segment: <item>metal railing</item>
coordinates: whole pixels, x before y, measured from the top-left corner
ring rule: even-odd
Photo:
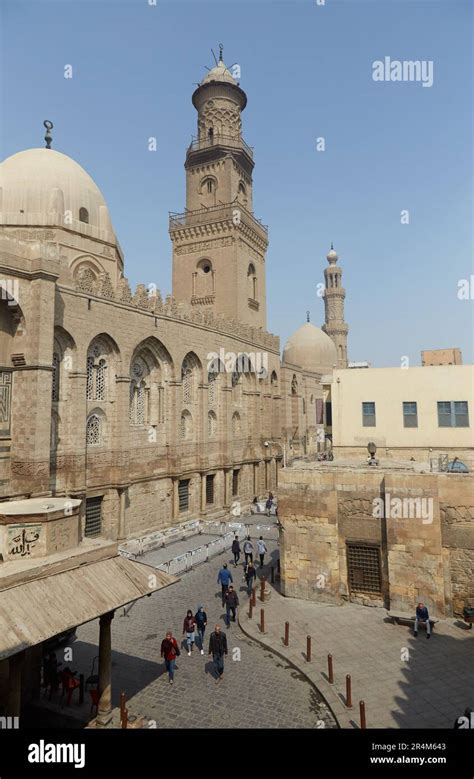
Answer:
[[[268,227],[265,225],[243,206],[240,200],[236,199],[228,203],[193,210],[189,210],[180,213],[174,212],[169,212],[169,224],[170,230],[193,226],[201,224],[204,216],[207,221],[218,221],[227,219],[232,220],[235,218],[235,210],[239,210],[241,220],[249,224],[253,227],[262,230],[266,239],[268,232]]]
[[[200,138],[194,136],[188,148],[188,152],[191,151],[207,149],[221,145],[232,148],[240,148],[247,152],[249,156],[253,158],[253,148],[247,144],[241,136],[234,136],[215,134],[211,137]]]

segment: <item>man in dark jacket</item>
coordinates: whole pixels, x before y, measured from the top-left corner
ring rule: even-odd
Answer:
[[[209,655],[212,655],[216,671],[216,683],[220,682],[223,676],[224,668],[224,656],[228,654],[226,634],[222,633],[220,625],[216,624],[214,632],[211,633],[209,644]]]
[[[168,672],[169,680],[169,685],[173,684],[175,667],[176,661],[176,657],[180,655],[180,650],[176,640],[173,636],[171,630],[167,630],[166,636],[161,645],[161,657],[165,659],[165,665]]]
[[[256,571],[254,566],[252,562],[249,562],[245,576],[246,581],[247,585],[247,590],[249,597],[251,596],[253,587],[256,579]]]
[[[224,563],[218,574],[217,584],[221,584],[222,594],[222,605],[224,608],[225,602],[225,595],[227,591],[229,584],[233,583],[232,573],[227,569],[227,563]]]
[[[238,565],[240,557],[241,549],[239,541],[237,536],[235,536],[235,537],[232,544],[232,552],[234,556],[234,564],[235,568]]]
[[[239,604],[238,593],[234,590],[233,585],[229,585],[229,587],[225,597],[226,615],[226,623],[229,628],[230,624],[230,614],[232,611],[232,621],[236,622],[236,610]]]
[[[414,636],[417,636],[419,622],[426,623],[427,639],[429,639],[431,634],[429,616],[428,610],[424,604],[420,602],[416,609],[416,615],[414,629]]]

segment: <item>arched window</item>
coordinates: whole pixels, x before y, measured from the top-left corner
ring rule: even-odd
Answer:
[[[87,446],[100,446],[102,442],[102,422],[99,416],[95,414],[92,414],[87,421],[86,438],[87,442]]]
[[[189,405],[197,401],[197,384],[202,381],[202,375],[201,371],[202,367],[200,361],[194,353],[190,352],[185,357],[182,363],[181,370],[181,376],[183,396],[183,402],[185,405]]]
[[[181,415],[180,426],[180,435],[182,440],[189,440],[192,436],[192,419],[191,414],[187,411],[183,411]]]
[[[257,300],[257,281],[256,270],[254,264],[250,262],[248,269],[247,275],[248,281],[248,295],[252,300]]]
[[[102,357],[99,360],[93,353],[88,355],[87,364],[87,378],[86,382],[87,392],[87,400],[107,400],[106,376],[107,366],[106,359]],[[96,350],[100,356],[100,348]]]
[[[238,371],[233,371],[231,376],[231,380],[232,388],[236,388],[239,383],[240,379],[240,375]]]
[[[60,358],[57,352],[53,352],[52,375],[52,401],[59,401],[60,383]]]
[[[272,387],[275,389],[276,389],[278,382],[278,377],[276,372],[274,371],[272,371],[271,375],[271,379],[270,379]]]
[[[150,389],[148,381],[150,370],[145,360],[140,357],[136,357],[132,364],[131,373],[130,391],[129,418],[130,424],[135,425],[143,425],[149,423],[150,419]]]
[[[297,395],[298,391],[298,383],[296,377],[296,375],[294,375],[292,379],[291,388],[291,394],[293,395]]]
[[[232,433],[235,437],[236,436],[240,435],[241,431],[241,422],[240,415],[236,412],[235,411],[232,417]]]
[[[246,195],[246,189],[244,183],[241,181],[240,180],[238,190],[239,194]]]
[[[79,221],[89,224],[89,214],[87,209],[83,207],[82,206],[79,210]]]
[[[208,438],[210,439],[215,437],[217,429],[217,418],[214,412],[210,411],[208,414]]]
[[[192,401],[192,371],[189,367],[185,367],[183,362],[182,372],[183,394],[183,402],[186,404],[190,404]]]

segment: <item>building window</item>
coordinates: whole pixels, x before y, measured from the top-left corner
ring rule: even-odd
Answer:
[[[60,359],[58,353],[55,352],[53,355],[52,372],[52,401],[59,401],[59,393],[60,371]]]
[[[208,402],[209,406],[214,406],[216,402],[216,387],[217,373],[213,371],[208,371]]]
[[[349,588],[351,593],[371,593],[381,595],[382,591],[381,563],[380,558],[380,550],[379,546],[361,542],[354,543],[350,542],[346,542],[348,573]]]
[[[417,410],[417,402],[403,402],[403,413],[404,427],[414,428],[418,427]]]
[[[235,412],[232,417],[232,433],[235,437],[235,435],[240,435],[241,431],[241,424],[240,415],[236,412]]]
[[[192,419],[191,415],[188,411],[184,411],[181,416],[181,421],[180,434],[182,440],[189,440],[192,436]]]
[[[82,206],[79,210],[79,221],[83,222],[84,223],[89,223],[89,214],[87,209],[83,207]]]
[[[362,421],[364,427],[376,427],[376,417],[375,402],[362,402]]]
[[[100,417],[94,414],[88,419],[87,424],[86,432],[87,446],[100,446],[102,442],[102,426]]]
[[[206,475],[206,504],[209,505],[214,503],[214,475]]]
[[[294,375],[291,384],[291,394],[293,395],[297,395],[298,389],[298,383],[296,377],[296,375]]]
[[[326,426],[331,427],[332,425],[332,403],[328,401],[328,402],[325,403],[326,425]]]
[[[438,415],[438,423],[439,427],[469,427],[468,401],[441,401],[437,403]]]
[[[101,352],[101,347],[95,346],[93,350],[89,355],[87,359],[87,375],[86,384],[87,400],[98,400],[102,401],[107,399],[107,387],[106,383],[107,363],[105,358],[97,359]]]
[[[178,486],[179,512],[186,512],[189,508],[189,489],[190,479],[185,479],[180,481],[179,479]]]
[[[232,475],[232,495],[236,497],[239,493],[239,469],[234,469]]]
[[[102,495],[101,497],[86,498],[86,510],[85,533],[85,537],[98,537],[101,533],[102,507]]]
[[[215,414],[212,411],[208,413],[208,438],[210,439],[214,438],[216,434],[217,424],[217,419]]]

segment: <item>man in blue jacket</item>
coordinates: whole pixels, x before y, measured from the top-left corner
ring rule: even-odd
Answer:
[[[428,609],[426,608],[424,604],[420,602],[416,609],[416,614],[414,630],[414,636],[417,636],[418,630],[418,626],[419,622],[426,623],[427,639],[429,639],[431,633]]]
[[[220,570],[218,576],[217,583],[221,584],[222,590],[222,607],[224,607],[226,594],[230,583],[233,583],[232,573],[227,569],[227,563],[224,563],[222,568]]]

